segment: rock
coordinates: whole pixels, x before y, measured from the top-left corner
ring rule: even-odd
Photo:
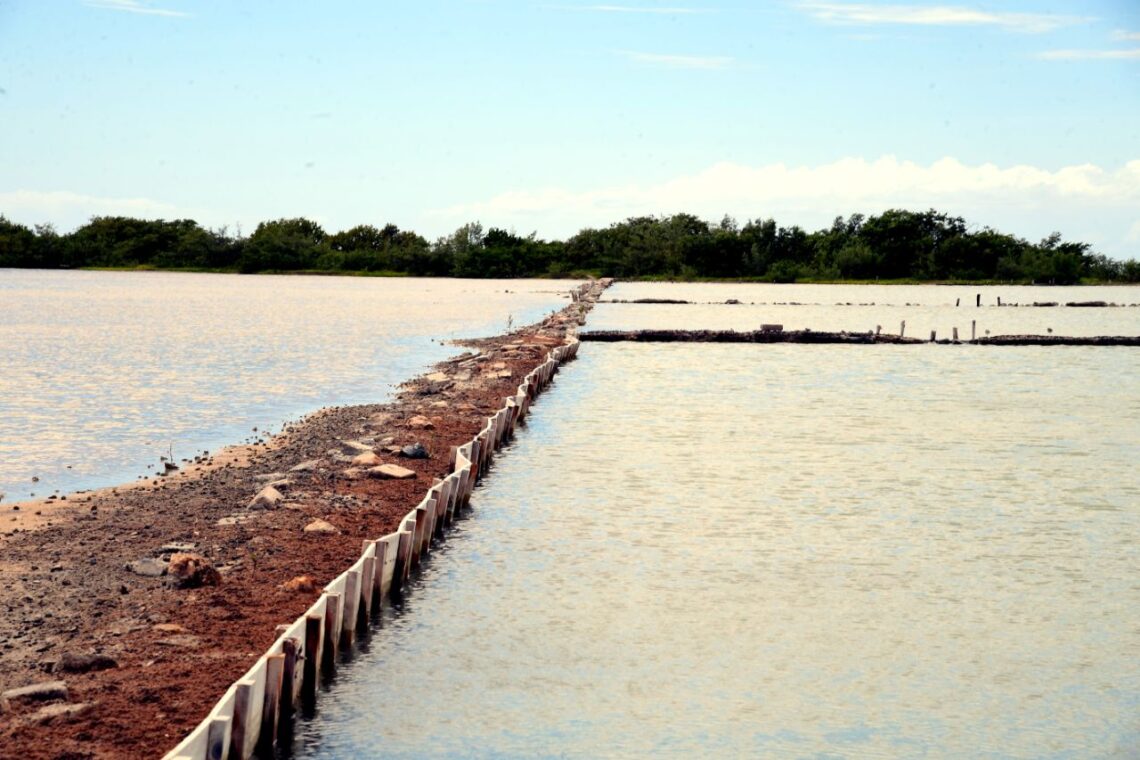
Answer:
[[[447,374],[443,372],[438,371],[426,375],[425,379],[431,382],[446,382],[449,378]]]
[[[256,515],[248,513],[237,513],[220,518],[215,522],[215,526],[226,527],[237,525],[254,520]]]
[[[315,580],[311,576],[304,575],[293,578],[282,585],[283,589],[289,592],[300,593],[311,593],[317,591],[317,585]]]
[[[181,634],[168,637],[157,641],[156,644],[169,647],[190,649],[197,648],[201,645],[199,637],[187,634]]]
[[[410,427],[417,429],[434,429],[434,423],[426,417],[422,415],[415,415],[408,420],[407,425]]]
[[[385,464],[378,467],[374,467],[367,470],[367,473],[370,477],[384,479],[411,479],[416,477],[416,473],[406,468],[392,464]]]
[[[83,673],[119,667],[117,661],[107,655],[99,654],[88,654],[64,653],[58,666],[62,671],[70,673]]]
[[[269,485],[264,488],[251,500],[247,506],[249,508],[275,508],[284,500],[284,496],[273,486]]]
[[[372,451],[372,446],[361,441],[357,440],[343,440],[338,442],[344,453],[355,456],[355,455]]]
[[[451,405],[446,401],[441,400],[430,403],[433,408],[447,408]]]
[[[362,453],[354,457],[351,463],[353,466],[366,467],[376,466],[382,463],[382,459],[373,451],[369,450],[368,452]]]
[[[344,470],[340,473],[340,477],[347,480],[358,480],[365,477],[365,472],[363,469],[356,467],[352,467]]]
[[[513,372],[509,370],[505,370],[495,373],[497,378],[509,379],[513,376]]]
[[[385,446],[389,446],[395,443],[395,436],[386,436],[379,441],[377,445]]]
[[[88,702],[71,704],[67,703],[48,705],[41,708],[27,718],[27,722],[38,725],[47,725],[58,720],[65,722],[81,716],[89,711],[94,707],[94,703]]]
[[[340,534],[340,530],[327,521],[318,518],[306,525],[303,530],[305,533],[326,534]]]
[[[407,458],[416,459],[426,459],[430,457],[426,449],[422,444],[418,442],[411,445],[405,446],[400,450],[400,455]]]
[[[254,477],[255,481],[268,483],[277,480],[283,479],[287,477],[286,473],[278,472],[271,472],[258,475]]]
[[[182,625],[174,623],[160,623],[153,626],[152,630],[159,633],[176,634],[185,633],[187,629]]]
[[[129,571],[139,576],[155,578],[160,577],[166,574],[168,570],[168,566],[166,562],[160,559],[152,558],[145,558],[127,563],[126,568]]]
[[[320,466],[320,460],[309,460],[297,464],[290,468],[288,472],[309,472],[314,471]]]
[[[194,588],[202,586],[216,586],[220,584],[221,578],[218,572],[207,559],[198,554],[190,553],[177,553],[172,556],[168,569],[169,574],[176,578],[180,587],[185,588]]]
[[[52,681],[6,690],[0,694],[0,704],[6,710],[13,706],[41,702],[64,700],[68,699],[68,691],[65,681]]]
[[[402,451],[402,447],[398,445],[389,445],[385,446],[383,450],[388,453],[395,454],[400,454]]]
[[[506,362],[498,361],[499,362],[494,362],[490,365],[492,370],[504,370],[508,368]]]
[[[295,483],[291,480],[287,478],[268,483],[268,487],[274,488],[280,491],[288,491]]]

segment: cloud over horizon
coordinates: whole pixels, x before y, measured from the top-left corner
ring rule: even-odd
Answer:
[[[976,26],[992,26],[1023,33],[1038,34],[1091,21],[1086,17],[1051,14],[994,12],[961,6],[939,5],[941,6],[832,2],[816,2],[812,0],[803,0],[796,5],[818,20],[828,23],[848,25]]]
[[[83,5],[94,8],[132,13],[136,14],[172,17],[189,17],[190,13],[155,7],[151,3],[144,0],[83,0]]]
[[[1025,165],[1000,167],[992,163],[969,165],[949,156],[926,166],[887,155],[873,160],[846,158],[815,167],[774,164],[753,167],[722,161],[700,172],[651,185],[632,184],[576,191],[561,188],[509,191],[484,200],[435,211],[434,215],[456,220],[486,219],[499,226],[509,221],[521,229],[537,229],[549,235],[570,235],[583,226],[604,226],[630,216],[690,212],[714,220],[727,213],[741,219],[772,216],[783,224],[798,224],[812,230],[827,224],[837,215],[880,212],[889,208],[933,208],[965,217],[967,221],[1026,236],[1044,235],[1060,226],[1066,236],[1090,240],[1114,256],[1130,258],[1138,254],[1128,237],[1140,216],[1140,158],[1111,171],[1088,163],[1051,170]]]

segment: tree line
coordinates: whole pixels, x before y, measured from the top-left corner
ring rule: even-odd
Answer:
[[[1093,252],[1087,243],[1065,241],[1058,232],[1036,243],[988,228],[972,231],[962,218],[938,212],[895,209],[877,215],[837,217],[829,228],[808,232],[798,226],[782,226],[772,219],[749,220],[742,225],[728,215],[714,224],[690,214],[633,217],[604,228],[586,228],[564,241],[548,241],[473,222],[431,242],[419,234],[388,224],[380,228],[365,224],[332,234],[305,217],[261,222],[251,235],[204,228],[192,220],[146,220],[115,216],[96,217],[71,233],[59,234],[51,225],[23,226],[0,215],[0,268],[144,268],[239,272],[314,272],[498,278],[594,275],[626,278],[717,279],[751,279],[779,282],[847,280],[990,281],[1072,284],[1083,281],[1140,283],[1140,261],[1116,261]]]

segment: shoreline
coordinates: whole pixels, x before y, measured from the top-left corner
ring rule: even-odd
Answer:
[[[150,757],[166,753],[203,719],[231,682],[240,677],[276,637],[276,626],[303,613],[331,580],[359,556],[361,541],[392,531],[432,483],[449,470],[450,449],[471,438],[548,351],[572,335],[608,281],[593,283],[589,295],[536,324],[491,338],[461,342],[472,349],[436,365],[433,371],[405,383],[390,403],[326,408],[307,416],[265,445],[229,447],[199,472],[93,491],[49,508],[54,524],[34,526],[37,510],[27,507],[29,528],[0,537],[0,602],[7,612],[0,621],[0,691],[62,681],[66,691],[11,699],[0,715],[0,755],[27,757]],[[200,555],[217,571],[220,585],[178,588],[168,558],[179,551]],[[364,462],[401,465],[416,474],[408,480],[373,479],[360,473]],[[398,447],[422,444],[429,459],[400,457]],[[318,520],[338,532],[304,531]]]

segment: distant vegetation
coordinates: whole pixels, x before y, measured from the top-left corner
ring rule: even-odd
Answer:
[[[43,268],[145,268],[240,272],[314,272],[498,278],[591,275],[629,278],[750,279],[780,282],[854,280],[991,281],[1061,284],[1140,281],[1140,261],[1119,262],[1091,252],[1089,244],[1063,241],[1057,232],[1036,244],[989,228],[970,230],[963,219],[934,211],[890,210],[879,215],[838,217],[830,227],[809,233],[797,226],[784,227],[769,219],[739,224],[728,216],[715,225],[688,214],[631,218],[602,229],[585,229],[564,241],[547,241],[473,223],[433,242],[390,224],[380,228],[365,224],[330,235],[315,222],[301,218],[263,222],[248,236],[203,228],[191,220],[161,221],[99,216],[69,234],[59,234],[49,225],[29,228],[0,217],[0,267]]]

